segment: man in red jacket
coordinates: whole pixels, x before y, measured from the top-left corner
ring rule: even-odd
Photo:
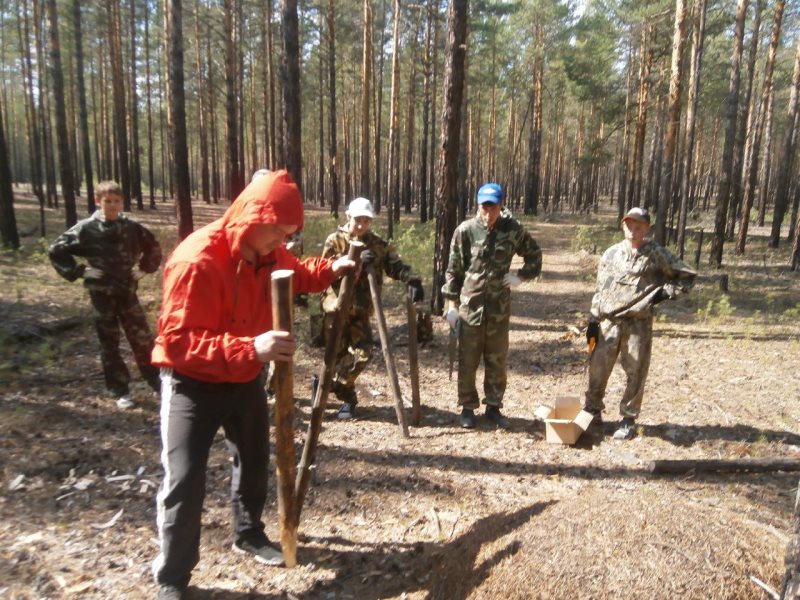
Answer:
[[[257,561],[274,566],[282,563],[281,553],[269,543],[261,517],[267,494],[268,440],[268,413],[263,380],[264,362],[290,360],[295,350],[295,338],[287,332],[272,331],[270,274],[277,269],[293,269],[295,294],[320,292],[355,264],[348,259],[310,258],[300,261],[283,246],[286,237],[303,227],[303,204],[298,188],[286,171],[277,171],[252,181],[220,219],[191,234],[174,250],[164,269],[163,298],[152,362],[161,369],[161,430],[164,477],[157,499],[157,521],[160,537],[160,553],[153,566],[161,600],[184,599],[192,570],[198,561],[205,474],[209,450],[217,430],[222,426],[233,461],[231,484],[235,550],[253,555]]]

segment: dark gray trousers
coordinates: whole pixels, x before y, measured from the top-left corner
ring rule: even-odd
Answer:
[[[159,584],[186,585],[199,558],[202,507],[205,494],[206,471],[210,448],[220,425],[224,431],[227,445],[232,455],[231,499],[235,539],[256,535],[263,535],[264,527],[261,516],[266,500],[269,450],[268,443],[268,415],[263,376],[246,383],[209,383],[196,380],[164,368],[161,375],[162,383],[161,425],[163,480],[157,499],[157,520],[160,542],[160,552],[153,565],[154,577]]]

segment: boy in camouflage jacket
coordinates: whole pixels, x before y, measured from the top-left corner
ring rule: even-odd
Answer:
[[[412,302],[420,302],[425,298],[420,278],[412,273],[412,268],[403,262],[393,245],[383,240],[371,230],[374,213],[371,203],[365,198],[356,198],[350,203],[346,212],[348,222],[327,237],[322,254],[323,258],[334,258],[347,255],[351,241],[357,240],[366,245],[361,255],[363,267],[370,263],[374,269],[379,290],[382,286],[384,272],[390,278],[402,281],[408,285]],[[332,390],[342,403],[337,416],[341,419],[349,419],[354,416],[357,399],[354,382],[367,366],[371,358],[374,344],[369,319],[373,312],[370,290],[366,269],[362,268],[353,290],[352,304],[347,323],[342,333]],[[324,325],[326,336],[332,327],[340,284],[337,280],[323,295],[322,308],[325,315]]]
[[[121,409],[134,406],[130,396],[130,374],[120,354],[119,346],[121,325],[129,342],[139,369],[143,377],[154,391],[158,391],[160,386],[158,370],[149,363],[154,340],[136,293],[139,279],[145,274],[156,272],[161,262],[161,249],[153,234],[137,222],[121,213],[123,199],[121,187],[113,180],[99,183],[95,191],[99,209],[88,218],[80,221],[56,239],[49,249],[49,259],[59,274],[70,282],[82,277],[94,310],[93,318],[101,349],[101,358],[106,385],[109,391],[118,398],[116,403]],[[76,262],[75,256],[84,259],[85,263]]]
[[[542,264],[542,253],[536,241],[503,205],[503,190],[498,184],[490,183],[480,187],[477,195],[478,215],[458,225],[452,239],[449,260],[442,292],[448,303],[448,309],[445,316],[452,328],[458,330],[458,403],[461,408],[460,423],[463,428],[474,428],[476,423],[474,412],[480,405],[476,384],[476,373],[482,357],[484,362],[484,387],[487,418],[501,428],[510,428],[510,422],[500,411],[507,381],[506,365],[508,350],[510,315],[510,288],[520,284],[522,279],[531,279],[540,275]],[[515,253],[524,259],[524,266],[514,275],[508,271]]]
[[[623,418],[613,437],[622,440],[635,437],[635,419],[639,416],[646,378],[648,373],[651,355],[653,317],[656,305],[663,300],[674,298],[692,287],[696,273],[666,249],[646,237],[650,229],[650,217],[647,210],[636,207],[628,211],[621,223],[626,239],[608,248],[602,256],[598,270],[597,290],[593,298],[586,340],[592,350],[589,368],[589,385],[586,394],[585,410],[595,415],[595,423],[602,423],[603,400],[608,380],[618,357],[628,380],[620,404],[620,413]]]

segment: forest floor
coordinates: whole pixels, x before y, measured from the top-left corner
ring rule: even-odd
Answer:
[[[593,290],[598,255],[617,227],[609,215],[555,215],[525,221],[545,252],[542,277],[513,291],[508,384],[504,410],[514,424],[509,432],[494,429],[483,417],[472,432],[457,427],[456,382],[447,380],[447,323],[435,317],[435,340],[419,350],[423,422],[404,440],[397,426],[389,381],[380,351],[359,381],[359,418],[349,422],[336,421],[332,398],[300,527],[299,567],[267,568],[230,551],[229,460],[220,434],[210,457],[199,563],[190,586],[193,599],[546,598],[766,598],[752,578],[779,589],[798,478],[797,473],[691,474],[678,477],[652,476],[646,468],[651,460],[758,457],[800,457],[800,378],[800,274],[786,272],[788,249],[767,250],[764,240],[754,239],[744,257],[725,256],[731,292],[721,295],[708,270],[690,295],[665,305],[655,325],[654,352],[636,439],[624,443],[611,440],[624,378],[617,368],[608,386],[605,432],[589,431],[573,448],[547,443],[534,409],[561,395],[581,397],[585,385],[586,343],[581,332]],[[46,245],[36,237],[37,207],[22,193],[16,207],[25,247],[0,259],[0,598],[154,598],[156,590],[149,568],[158,551],[154,499],[161,476],[157,399],[136,376],[136,408],[121,412],[104,391],[97,346],[83,287],[60,280],[46,260]],[[298,456],[309,412],[309,380],[322,363],[322,351],[308,346],[306,309],[295,312],[303,340],[297,353],[295,377]],[[404,395],[410,397],[404,311],[390,285],[386,305]],[[174,214],[163,204],[159,211],[134,214],[155,230],[167,251],[175,246]],[[160,301],[160,276],[144,278],[140,296],[154,324]],[[273,462],[265,520],[270,538],[278,539]],[[47,209],[48,242],[62,230],[63,215]],[[225,207],[196,206],[196,224],[206,223]],[[576,249],[580,239],[598,244],[598,254]],[[315,254],[317,245],[306,242],[306,253]]]

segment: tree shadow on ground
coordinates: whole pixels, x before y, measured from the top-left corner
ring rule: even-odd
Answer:
[[[439,428],[447,431],[442,432],[449,436],[469,433],[476,431],[494,431],[499,428],[484,417],[484,404],[475,412],[477,419],[475,429],[465,430],[460,428],[458,420],[461,409],[453,399],[453,410],[442,410],[422,403],[421,412],[420,428]],[[354,420],[365,422],[379,422],[397,425],[397,415],[393,400],[383,395],[368,402],[358,402]],[[511,435],[523,433],[543,438],[543,422],[525,418],[504,412],[511,422],[511,427],[507,433]],[[328,399],[323,426],[327,424],[332,427],[347,425],[337,419],[337,410],[342,403],[334,397]],[[310,404],[307,400],[295,398],[296,404],[300,409],[306,422],[310,415]],[[405,405],[405,415],[411,437],[420,437],[414,433],[418,428],[411,425],[411,408]]]
[[[229,590],[219,589],[202,589],[191,585],[189,588],[191,600],[282,600],[287,597],[285,593],[273,594],[264,594],[251,591],[249,592],[237,592]]]
[[[362,599],[373,599],[395,597],[414,592],[426,592],[429,599],[459,600],[467,598],[486,578],[495,566],[506,558],[517,553],[523,544],[515,538],[484,560],[478,561],[479,554],[484,546],[512,533],[556,502],[551,501],[536,503],[512,512],[495,513],[477,521],[464,533],[446,543],[428,542],[404,543],[388,542],[356,543],[339,536],[326,537],[300,536],[304,545],[297,554],[301,563],[323,564],[336,572],[334,579],[319,583],[303,597],[310,598],[347,596]],[[330,545],[346,547],[331,556]]]
[[[699,442],[711,440],[719,440],[733,442],[745,442],[749,443],[762,442],[782,443],[796,446],[800,446],[800,435],[787,431],[762,429],[748,425],[740,424],[727,426],[719,425],[680,425],[669,423],[642,426],[644,435],[650,437],[658,437],[676,446],[685,447],[690,447]]]

